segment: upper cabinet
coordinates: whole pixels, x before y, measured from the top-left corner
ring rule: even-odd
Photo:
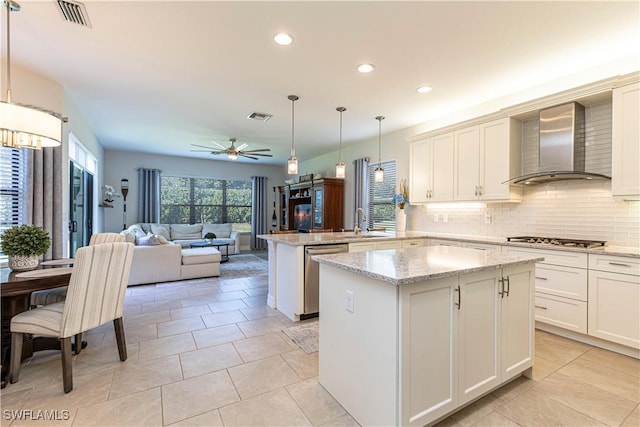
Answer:
[[[637,164],[640,157],[640,112],[640,83],[636,83],[613,89],[612,114],[612,194],[617,197],[634,200],[640,199],[640,169]]]
[[[410,145],[410,199],[412,203],[443,201],[449,201],[453,199],[453,132],[416,141]]]
[[[485,201],[508,202],[521,201],[521,188],[504,183],[511,178],[520,174],[521,131],[521,122],[511,118],[504,118],[462,129],[454,132],[454,200],[465,201]]]

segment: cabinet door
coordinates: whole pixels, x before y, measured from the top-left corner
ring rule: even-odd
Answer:
[[[425,140],[413,142],[410,146],[410,187],[411,202],[416,203],[428,201],[429,192],[431,189],[431,175],[432,171],[431,152],[431,141]]]
[[[508,280],[501,285],[501,341],[502,345],[501,382],[505,381],[520,374],[523,370],[532,366],[534,351],[534,316],[532,306],[534,295],[534,273],[532,265],[510,267],[503,269],[503,278]]]
[[[502,200],[509,199],[510,195],[509,190],[510,186],[502,183],[510,179],[510,160],[509,150],[510,146],[509,135],[509,119],[500,119],[489,123],[481,124],[479,128],[480,138],[480,169],[479,173],[480,179],[480,198],[487,200]]]
[[[349,243],[349,251],[350,253],[357,252],[369,251],[376,250],[376,243],[374,242],[358,242],[356,243]]]
[[[499,288],[500,271],[492,271],[460,276],[460,304],[458,312],[459,320],[459,403],[462,404],[475,398],[495,387],[500,383],[500,362],[501,358],[498,353],[500,348],[500,298],[498,294]]]
[[[479,173],[480,152],[479,141],[479,129],[477,125],[469,128],[463,129],[454,133],[454,200],[478,200]]]
[[[377,250],[391,249],[398,249],[402,248],[402,241],[398,240],[393,240],[389,241],[380,241],[375,243],[375,246]]]
[[[588,331],[587,334],[634,348],[640,349],[640,298],[640,276],[598,271],[589,271]]]
[[[454,154],[453,133],[449,133],[443,135],[437,136],[431,139],[432,149],[432,160],[429,166],[432,171],[430,201],[440,202],[453,200],[454,166]]]
[[[402,398],[400,420],[399,425],[412,425],[423,426],[458,407],[457,342],[457,315],[454,311],[455,288],[458,282],[455,277],[420,284],[401,286],[400,291],[401,317],[400,321],[401,339],[401,378],[400,391]]]
[[[638,119],[640,115],[640,82],[622,87],[613,90],[612,113],[612,192],[614,196],[621,196],[636,199],[640,196],[640,169],[637,162],[640,157],[640,123]]]

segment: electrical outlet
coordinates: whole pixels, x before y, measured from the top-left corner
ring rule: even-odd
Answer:
[[[490,214],[486,213],[484,219],[484,223],[487,224],[491,224],[491,221],[492,219]]]
[[[439,214],[434,214],[433,217],[433,221],[435,222],[439,222]]]
[[[447,221],[448,223],[448,213],[443,213],[442,216],[442,221],[446,223]]]
[[[345,310],[352,313],[354,312],[354,295],[352,291],[347,290],[345,296]]]

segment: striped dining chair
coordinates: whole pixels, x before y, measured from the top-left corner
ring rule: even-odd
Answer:
[[[64,301],[67,291],[67,286],[33,292],[30,299],[30,306],[35,307],[54,303]],[[118,233],[97,233],[90,236],[89,246],[100,244],[116,242],[125,242],[125,236]]]
[[[134,244],[119,242],[89,246],[78,249],[69,284],[65,301],[47,305],[23,312],[13,317],[10,324],[11,336],[11,356],[9,378],[10,383],[18,382],[21,360],[23,334],[31,334],[48,337],[56,337],[60,339],[62,354],[62,365],[64,392],[68,394],[73,388],[71,338],[113,320],[120,360],[125,361],[127,357],[123,320],[124,299],[132,263]]]

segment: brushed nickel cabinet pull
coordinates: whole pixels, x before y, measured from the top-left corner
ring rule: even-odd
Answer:
[[[544,309],[542,310],[547,310],[548,308],[543,306],[535,305],[535,308]]]
[[[617,266],[627,267],[631,267],[631,265],[623,263],[613,262],[609,262],[610,265]]]
[[[508,275],[507,277],[503,279],[506,282],[507,286],[506,293],[507,297],[509,297],[510,291],[510,279]]]
[[[458,296],[458,301],[453,303],[456,305],[458,310],[460,310],[461,306],[461,289],[459,285],[458,285],[455,290]]]
[[[535,279],[543,280],[547,280],[549,279],[545,277],[535,276]]]
[[[500,298],[504,298],[504,293],[505,295],[504,288],[504,278],[501,278],[497,280],[500,284],[500,291],[497,293],[502,297]]]

